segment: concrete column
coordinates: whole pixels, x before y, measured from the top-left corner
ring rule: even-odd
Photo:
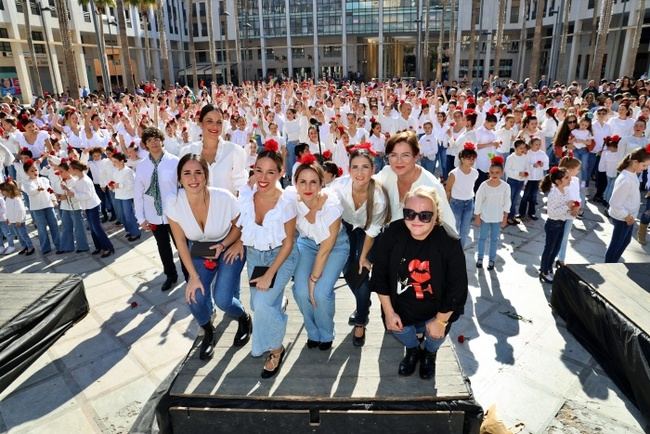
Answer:
[[[384,69],[384,47],[383,24],[383,0],[378,0],[378,56],[378,79],[383,81],[385,72]]]
[[[18,19],[15,2],[6,2],[5,4],[10,20],[8,24],[8,35],[11,40],[19,40],[20,42],[10,42],[13,57],[15,60],[15,66],[21,89],[21,94],[20,98],[24,104],[31,104],[33,100],[33,92],[30,74],[25,58],[26,44],[23,45],[18,26]]]
[[[341,51],[342,69],[342,75],[344,78],[347,74],[348,65],[347,54],[347,47],[346,14],[346,0],[341,0],[342,18],[342,47]]]
[[[146,78],[146,71],[144,55],[144,50],[142,42],[143,32],[141,31],[139,15],[135,7],[133,6],[129,6],[129,12],[131,20],[133,35],[135,43],[135,60],[136,66],[134,74],[138,82],[134,84],[137,86],[141,80],[143,82]],[[127,27],[127,35],[128,33],[128,25]],[[132,49],[129,53],[133,53]]]
[[[285,0],[285,15],[287,34],[286,32],[287,53],[287,57],[288,73],[289,77],[293,78],[293,71],[292,48],[291,30],[290,21],[290,5],[289,0]]]
[[[317,8],[317,1],[313,0],[312,2],[313,12],[312,10],[313,28],[313,73],[314,83],[318,82],[319,74],[319,60],[318,55],[319,51],[318,46]]]
[[[50,65],[55,93],[62,93],[66,90],[63,85],[60,68],[59,67],[58,59],[56,47],[52,33],[51,28],[53,21],[51,17],[51,11],[48,18],[44,14],[46,11],[41,10],[41,21],[43,24],[43,32],[45,40],[50,42],[46,45],[51,61],[51,65]]]
[[[575,69],[576,71],[577,54],[576,52],[579,47],[581,39],[582,39],[579,34],[582,30],[582,21],[579,19],[574,19],[574,30],[571,45],[571,49],[569,59],[566,83],[570,82],[574,79]],[[585,59],[582,59],[582,64],[585,64]]]
[[[639,0],[631,0],[629,5],[630,11],[627,24],[627,28],[625,31],[625,37],[619,71],[617,76],[625,75],[629,71],[633,73],[636,54],[628,55],[633,48],[635,42],[633,38],[641,36],[636,34],[636,27],[638,15]],[[644,11],[640,12],[644,14]]]
[[[262,0],[258,0],[258,15],[260,34],[261,59],[262,66],[262,70],[263,80],[267,75],[267,69],[266,48],[266,44],[264,35],[263,16]]]
[[[456,19],[456,40],[455,42],[456,46],[454,52],[454,70],[457,77],[451,77],[452,80],[456,79],[460,81],[460,69],[461,47],[462,33],[461,16],[463,16],[462,5],[466,2],[458,1],[458,11],[455,15]]]
[[[79,85],[82,87],[88,87],[90,90],[90,85],[87,73],[85,58],[81,46],[81,38],[80,33],[81,23],[79,18],[80,14],[71,13],[72,20],[70,28],[71,32],[71,42],[73,51],[75,58],[75,62],[77,69],[77,74],[79,81]],[[67,7],[68,11],[72,11],[71,2],[67,0]]]

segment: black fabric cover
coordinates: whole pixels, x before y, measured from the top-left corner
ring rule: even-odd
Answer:
[[[572,266],[558,268],[553,284],[551,303],[556,312],[563,318],[571,332],[592,354],[618,386],[648,419],[650,417],[650,342],[648,331],[641,330],[620,311],[597,292],[589,283],[580,277],[580,266]],[[648,279],[648,264],[625,264],[630,269],[628,274],[642,288],[650,292],[650,279]],[[620,285],[625,282],[615,282]]]
[[[25,303],[25,293],[35,295],[29,304],[20,306],[12,317],[0,324],[0,392],[4,389],[71,327],[88,313],[89,307],[84,290],[83,282],[81,276],[59,274],[53,281],[54,274],[33,274],[28,275],[2,274],[0,278],[0,290],[5,312],[12,310],[6,303]]]

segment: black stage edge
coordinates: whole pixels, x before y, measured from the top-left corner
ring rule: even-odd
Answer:
[[[0,274],[0,392],[4,389],[71,327],[88,313],[89,307],[85,294],[81,276],[66,274],[42,274]]]
[[[560,268],[555,275],[551,301],[553,307],[565,321],[568,328],[576,337],[593,355],[613,380],[646,417],[650,418],[650,264],[619,264],[571,265]]]

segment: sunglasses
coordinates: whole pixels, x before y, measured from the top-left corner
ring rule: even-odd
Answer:
[[[577,120],[568,120],[567,123],[570,124],[576,124],[577,122]]]
[[[406,221],[413,221],[416,217],[423,223],[428,223],[432,220],[434,213],[431,211],[427,211],[417,212],[412,209],[404,208],[403,211],[403,216]]]

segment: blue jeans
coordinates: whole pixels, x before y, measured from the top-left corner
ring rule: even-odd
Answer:
[[[455,165],[455,155],[447,155],[446,158],[446,164],[445,168],[444,179],[447,179],[450,171],[454,169]],[[446,148],[444,152],[447,152]]]
[[[511,204],[510,211],[508,215],[508,219],[513,219],[515,216],[518,204],[519,196],[524,186],[524,181],[520,181],[512,178],[508,178],[507,182],[510,187],[511,199]]]
[[[524,190],[523,196],[520,203],[519,210],[519,215],[523,217],[524,216],[535,216],[536,212],[537,198],[539,186],[539,181],[529,180],[526,184]]]
[[[565,260],[567,247],[568,245],[568,240],[572,227],[573,223],[573,219],[567,219],[564,226],[564,230],[563,235],[561,241],[561,245],[557,256],[559,261],[564,262]]]
[[[545,137],[546,147],[546,153],[549,158],[549,167],[555,166],[557,165],[559,161],[555,153],[553,142],[553,138],[551,137]]]
[[[436,158],[435,156],[433,160],[426,157],[422,157],[420,161],[420,165],[426,170],[432,174],[435,174],[435,170]]]
[[[419,347],[420,343],[417,334],[425,333],[424,348],[427,352],[436,353],[444,341],[446,336],[439,339],[433,338],[428,335],[424,322],[415,324],[403,327],[402,331],[392,331],[391,334],[408,349]]]
[[[590,152],[585,148],[580,149],[574,149],[574,158],[579,159],[581,163],[580,178],[581,181],[586,183],[588,179],[589,159]]]
[[[134,211],[133,199],[115,199],[115,207],[119,213],[119,217],[120,222],[124,225],[125,231],[130,235],[134,237],[140,236],[141,232],[135,216]]]
[[[607,185],[603,196],[606,202],[610,202],[609,201],[613,192],[614,185],[615,183],[616,177],[607,177]]]
[[[288,141],[286,145],[287,155],[285,165],[285,175],[291,184],[292,169],[296,161],[295,148],[299,143],[299,141]]]
[[[115,197],[115,193],[113,190],[107,189],[108,200],[109,198],[110,200],[113,211],[113,214],[116,218],[118,220],[122,223],[124,223],[122,219],[121,221],[122,212],[121,205]],[[139,232],[139,226],[137,226],[138,230]],[[137,220],[136,223],[137,225]]]
[[[482,261],[485,250],[485,243],[489,234],[489,260],[493,262],[496,258],[496,253],[499,241],[499,238],[501,230],[500,223],[487,223],[482,221],[480,227],[477,254],[477,259]]]
[[[436,161],[436,166],[440,165],[439,166],[441,170],[441,179],[447,179],[448,175],[451,170],[448,166],[447,161],[447,149],[441,144],[439,144],[438,149],[436,156],[435,163]]]
[[[203,295],[200,290],[196,292],[196,302],[189,304],[190,311],[201,326],[205,325],[210,321],[214,308],[214,303],[227,315],[233,318],[240,318],[245,312],[243,306],[240,300],[240,280],[241,272],[244,266],[245,258],[238,258],[229,265],[224,259],[222,254],[216,259],[217,265],[214,270],[210,270],[205,267],[204,258],[192,258],[194,267],[205,290]]]
[[[8,247],[14,247],[14,233],[11,228],[9,224],[3,221],[0,221],[0,233],[7,241]],[[0,240],[2,243],[0,247],[4,247],[4,241]]]
[[[312,306],[310,302],[308,283],[319,247],[313,240],[300,236],[297,241],[299,258],[294,278],[293,295],[303,316],[306,331],[309,339],[318,342],[332,342],[334,338],[334,323],[335,301],[334,286],[341,273],[347,260],[349,252],[349,244],[347,235],[345,230],[341,230],[338,235],[335,244],[330,253],[322,273],[315,286],[314,295],[316,306]]]
[[[460,237],[462,247],[464,248],[468,243],[469,234],[470,230],[474,206],[474,199],[462,200],[451,198],[450,203],[451,208],[456,220],[456,229]]]
[[[61,234],[61,250],[65,252],[70,252],[75,251],[75,246],[77,251],[85,251],[89,250],[89,247],[82,214],[82,210],[61,210],[62,229]]]
[[[385,157],[382,153],[382,155],[377,155],[374,159],[374,170],[375,174],[382,170],[385,165]]]
[[[612,218],[613,226],[614,226],[611,240],[605,255],[605,263],[617,263],[628,245],[630,243],[633,231],[634,225],[628,225],[625,221]]]
[[[46,208],[32,211],[36,226],[40,245],[41,253],[45,254],[51,251],[51,246],[48,234],[48,228],[56,251],[60,250],[58,224],[53,207]]]
[[[561,240],[566,226],[566,221],[547,219],[545,225],[545,236],[546,234],[545,244],[541,259],[540,271],[544,274],[549,273],[552,269],[553,263],[560,249]]]
[[[650,224],[650,197],[646,197],[645,200],[646,202],[644,210],[642,214],[641,213],[640,222],[642,224]]]
[[[583,166],[585,178],[582,179],[585,181],[585,187],[588,187],[592,174],[593,174],[596,167],[597,159],[597,155],[591,152],[589,152],[587,156],[587,166],[585,170],[584,168],[584,164]]]
[[[25,249],[31,250],[33,247],[31,240],[27,232],[25,223],[19,224],[14,223],[10,224],[18,236],[21,246]]]
[[[108,218],[108,213],[111,213],[112,217],[116,217],[109,194],[97,184],[94,184],[95,191],[99,198],[101,202],[101,212],[104,218]]]
[[[101,224],[99,216],[100,208],[98,204],[95,208],[85,210],[93,242],[96,250],[114,251],[114,247],[108,237]]]
[[[251,300],[250,305],[253,312],[252,319],[253,323],[252,348],[251,352],[254,357],[260,356],[267,351],[275,350],[281,347],[285,336],[288,316],[282,309],[282,305],[285,288],[293,276],[298,260],[298,246],[294,243],[292,251],[282,264],[277,272],[273,287],[262,291],[251,286]],[[246,246],[247,267],[249,281],[256,266],[271,266],[280,251],[281,247],[266,251],[262,251]]]
[[[350,247],[349,255],[344,270],[346,270],[358,263],[362,250],[366,235],[365,231],[361,228],[352,229],[352,225],[343,222],[349,239]],[[369,309],[371,304],[370,295],[369,279],[367,277],[358,288],[352,290],[355,297],[356,305],[356,323],[359,325],[365,325],[367,319],[369,314]]]

